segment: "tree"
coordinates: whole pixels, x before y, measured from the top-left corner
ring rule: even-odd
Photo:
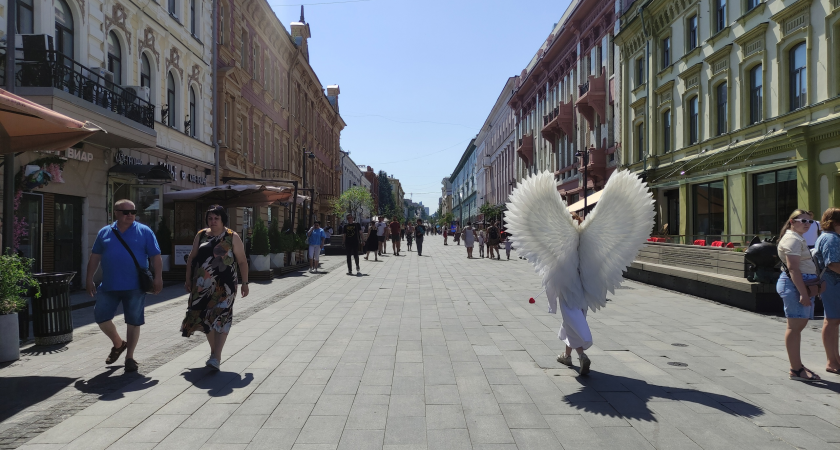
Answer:
[[[261,218],[258,217],[255,224],[251,240],[251,253],[255,255],[268,255],[270,252],[270,244],[268,230]]]
[[[361,215],[366,208],[369,212],[374,210],[374,203],[373,198],[369,191],[363,187],[359,186],[355,186],[343,192],[339,198],[333,202],[332,209],[334,215],[338,218],[343,218],[348,213],[352,213],[355,217],[357,221],[361,222]]]
[[[394,205],[393,189],[386,172],[381,170],[378,175],[379,205],[379,214],[384,214],[393,213]]]
[[[479,212],[484,216],[484,220],[487,221],[500,218],[502,211],[501,206],[492,205],[488,203],[483,205],[479,208]]]
[[[442,227],[448,227],[451,223],[455,221],[455,217],[453,213],[451,212],[447,212],[447,213],[440,216],[439,216],[438,220],[438,224]]]

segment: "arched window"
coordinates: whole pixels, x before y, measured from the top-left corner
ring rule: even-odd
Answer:
[[[148,58],[145,54],[141,54],[141,62],[140,81],[140,85],[151,88],[151,66]]]
[[[115,33],[112,31],[108,33],[107,45],[108,43],[108,70],[114,74],[114,83],[118,84],[122,84],[121,46]]]
[[[174,77],[170,71],[167,76],[167,103],[166,108],[168,113],[166,123],[169,127],[176,128],[176,122],[175,118],[177,113],[176,110],[176,99],[175,82]]]
[[[790,111],[804,107],[807,103],[807,79],[806,56],[806,46],[804,42],[794,47],[789,53],[789,78],[790,86],[789,101]]]
[[[55,40],[56,49],[63,55],[72,59],[74,56],[74,23],[72,13],[68,5],[65,0],[55,0]]]
[[[188,132],[191,137],[196,137],[197,120],[196,111],[196,98],[194,88],[190,86],[189,93],[189,124],[190,122],[189,132]]]

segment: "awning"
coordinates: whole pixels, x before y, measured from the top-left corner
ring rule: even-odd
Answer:
[[[598,202],[603,191],[603,190],[592,193],[586,199],[587,207],[591,206]],[[571,212],[576,212],[580,211],[584,209],[584,201],[583,199],[571,205],[567,209]]]
[[[171,174],[165,167],[158,165],[127,165],[117,164],[109,169],[109,174],[123,174],[134,175],[140,180],[148,181],[169,182],[173,181],[173,178]]]
[[[176,201],[190,201],[201,200],[205,202],[214,202],[227,207],[266,206],[278,203],[289,203],[294,195],[294,188],[283,186],[251,185],[226,185],[212,186],[194,189],[164,193],[164,203],[170,203]],[[301,204],[309,197],[298,194],[296,203]]]
[[[8,92],[0,88],[0,139],[9,138],[9,145],[0,145],[0,154],[38,150],[57,151],[66,149],[97,132],[102,130],[94,125],[78,121]]]

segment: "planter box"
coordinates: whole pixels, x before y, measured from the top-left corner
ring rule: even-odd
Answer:
[[[19,326],[17,313],[0,315],[0,363],[5,362],[18,360],[20,356]]]
[[[271,269],[281,268],[284,267],[285,257],[285,253],[273,253],[269,255],[270,257],[270,263]]]
[[[270,257],[267,255],[255,255],[251,254],[251,262],[250,271],[266,271],[270,270]]]
[[[169,255],[161,255],[162,265],[162,271],[166,272],[170,271],[171,268],[170,263],[171,256]]]

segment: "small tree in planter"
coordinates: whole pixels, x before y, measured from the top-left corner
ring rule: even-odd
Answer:
[[[170,271],[170,257],[172,249],[172,241],[171,236],[172,234],[165,218],[161,218],[157,231],[155,233],[161,252],[162,265],[163,271]]]
[[[277,220],[273,220],[269,229],[268,236],[269,236],[271,268],[283,268],[285,256],[283,252],[282,243],[282,235]]]
[[[19,359],[20,355],[19,326],[17,312],[23,310],[27,305],[26,301],[22,296],[33,286],[36,290],[36,298],[40,295],[38,282],[31,275],[32,259],[22,258],[14,254],[0,255],[0,362],[13,361]]]
[[[268,234],[268,230],[261,218],[257,218],[253,231],[251,242],[251,266],[256,271],[266,271],[270,269],[270,260],[268,255],[270,254],[270,243]]]

